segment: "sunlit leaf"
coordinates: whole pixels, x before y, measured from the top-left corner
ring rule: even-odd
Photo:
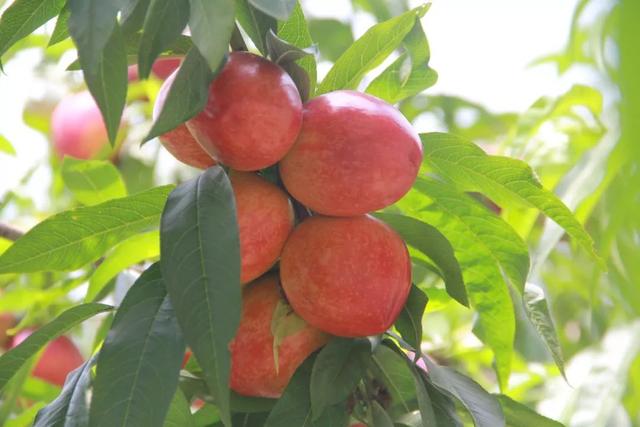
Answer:
[[[118,170],[111,162],[98,160],[80,160],[69,157],[65,157],[62,166],[61,173],[66,186],[70,189],[78,201],[86,205],[93,205],[105,202],[112,199],[124,197],[127,195],[126,188]]]
[[[299,48],[304,49],[311,47],[313,43],[305,16],[299,2],[297,2],[288,20],[278,24],[277,34],[279,38]],[[308,92],[306,97],[304,93],[300,96],[305,100],[314,94],[317,80],[316,60],[314,56],[304,56],[296,61],[296,64],[305,71],[308,78]],[[289,73],[293,75],[295,70],[285,68]]]

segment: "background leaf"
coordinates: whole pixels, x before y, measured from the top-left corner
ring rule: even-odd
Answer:
[[[81,203],[87,205],[93,205],[105,202],[112,199],[123,197],[127,195],[126,187],[118,169],[110,161],[92,160],[81,160],[70,157],[65,157],[62,166],[61,173],[66,186],[71,190],[77,200]]]
[[[317,19],[315,18],[308,21],[309,31],[313,39],[317,44],[321,55],[328,60],[334,62],[341,56],[343,52],[347,50],[354,40],[350,25],[335,19],[325,18],[327,19]]]
[[[511,427],[563,427],[563,424],[539,414],[525,405],[518,402],[503,394],[495,396],[496,397],[502,408],[507,424]]]
[[[230,357],[228,346],[239,324],[241,307],[240,272],[240,251],[234,198],[229,179],[221,167],[215,166],[208,169],[198,177],[179,186],[169,197],[161,220],[161,262],[164,280],[188,345],[192,350],[204,372],[206,381],[215,398],[222,419],[226,425],[230,425],[229,388]]]
[[[189,0],[190,6],[190,10],[189,27],[191,31],[192,38],[200,53],[206,60],[209,65],[211,71],[214,72],[220,65],[228,51],[228,46],[235,24],[235,5],[234,0]]]
[[[30,272],[52,270],[57,271],[74,270],[100,257],[104,252],[131,235],[157,225],[166,199],[173,186],[168,185],[127,197],[113,200],[94,206],[77,208],[57,214],[45,220],[29,231],[0,256],[0,273],[17,272]]]
[[[10,155],[15,155],[16,153],[14,148],[11,144],[4,136],[0,135],[0,152]]]

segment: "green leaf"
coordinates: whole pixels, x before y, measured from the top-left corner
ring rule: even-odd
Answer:
[[[319,353],[313,366],[310,385],[311,403],[314,421],[319,419],[327,407],[341,402],[347,399],[364,376],[371,351],[371,345],[367,339],[349,339],[336,337],[329,342]]]
[[[276,31],[277,25],[277,20],[257,9],[250,4],[248,0],[236,0],[236,18],[240,24],[262,55],[267,55],[265,38],[270,29]]]
[[[2,391],[2,402],[0,402],[0,425],[5,425],[10,418],[13,412],[17,402],[20,397],[25,395],[24,389],[34,365],[36,361],[34,356],[32,357],[24,363],[7,383]]]
[[[70,12],[68,23],[68,29],[77,47],[80,60],[83,69],[90,74],[96,74],[102,60],[103,52],[109,41],[116,25],[116,18],[120,5],[120,1],[88,0],[68,0],[68,5]]]
[[[412,411],[412,402],[416,396],[416,390],[413,375],[408,365],[406,356],[401,355],[385,345],[379,345],[375,350],[372,357],[370,367],[375,377],[384,384],[391,396],[391,403],[403,413],[407,413]]]
[[[318,88],[318,95],[340,89],[356,89],[361,80],[366,73],[381,64],[399,45],[413,27],[415,23],[427,10],[427,6],[423,5],[394,18],[371,27],[366,33],[352,44],[338,59],[328,73]]]
[[[417,249],[428,257],[436,264],[445,283],[447,292],[450,296],[463,305],[468,307],[469,303],[459,263],[455,256],[454,250],[447,238],[436,228],[420,220],[402,215],[387,213],[375,213],[374,215],[386,223],[399,233],[407,244]]]
[[[292,13],[287,21],[278,23],[277,37],[301,49],[306,49],[313,46],[313,41],[302,9],[298,1],[296,3]],[[305,98],[305,93],[301,92],[301,96],[304,101],[314,94],[317,81],[317,68],[315,56],[309,55],[297,60],[295,64],[305,72],[308,82],[308,89]],[[300,72],[294,67],[289,65],[284,67],[294,80],[299,88],[297,81],[296,76]]]
[[[65,1],[65,4],[57,18],[55,26],[48,43],[48,46],[52,46],[56,44],[61,42],[66,39],[70,36],[68,28],[68,22],[70,14],[70,10],[68,5]]]
[[[121,16],[120,21],[122,27],[122,31],[128,36],[136,34],[143,27],[145,19],[151,0],[122,0]],[[139,45],[139,41],[135,45],[136,51]]]
[[[418,403],[422,425],[431,426],[437,426],[436,417],[429,393],[425,384],[425,381],[421,373],[411,361],[410,366],[414,380],[416,392],[416,396]]]
[[[526,314],[538,333],[545,343],[562,375],[566,381],[566,376],[564,368],[564,360],[556,329],[543,290],[539,287],[531,283],[527,283],[523,297],[523,301]]]
[[[421,347],[422,337],[422,319],[428,300],[427,295],[421,290],[413,284],[412,284],[409,296],[402,310],[395,323],[396,328],[405,341],[414,347],[419,353]]]
[[[515,231],[506,223],[468,195],[457,192],[447,184],[429,179],[418,178],[413,189],[396,205],[410,215],[435,227],[450,241],[462,270],[464,281],[471,304],[478,311],[480,324],[486,333],[485,338],[486,342],[493,351],[496,359],[496,368],[501,385],[505,385],[509,376],[515,331],[515,315],[505,275],[516,289],[523,290],[529,266],[529,261],[527,248]]]
[[[394,424],[390,416],[380,404],[378,401],[375,400],[371,402],[371,414],[373,423],[372,427],[394,427]]]
[[[345,23],[335,19],[312,19],[308,21],[309,31],[313,40],[317,43],[320,54],[331,62],[335,62],[345,50],[354,43],[351,27],[348,23]]]
[[[454,182],[461,190],[482,192],[499,204],[517,203],[521,206],[533,207],[538,209],[566,230],[568,234],[585,248],[595,259],[599,259],[595,252],[592,239],[566,206],[551,192],[543,188],[528,165],[520,160],[497,156],[489,156],[480,148],[471,142],[451,134],[437,133],[421,134],[426,162],[445,178]]]
[[[95,261],[109,249],[128,237],[157,225],[166,199],[173,186],[168,185],[127,197],[113,200],[94,206],[77,208],[57,214],[45,220],[30,230],[0,256],[0,273],[18,273],[44,271],[68,271],[77,269],[89,262]]]
[[[170,46],[181,34],[185,28],[189,20],[190,10],[190,0],[151,0],[144,22],[142,36],[140,41],[138,57],[138,69],[140,78],[145,80],[149,76],[153,63],[160,53]]]
[[[21,39],[29,35],[45,23],[58,14],[63,7],[65,0],[16,0],[5,10],[0,19],[0,57],[14,44]]]
[[[119,171],[111,162],[98,160],[81,160],[70,157],[65,157],[63,161],[61,172],[65,184],[72,192],[77,200],[81,203],[87,205],[93,205],[105,202],[109,200],[127,196],[126,188]]]
[[[131,287],[117,311],[110,331],[98,355],[90,414],[90,426],[99,426],[105,419],[114,425],[123,426],[155,426],[162,425],[168,408],[178,386],[178,377],[185,350],[184,340],[160,273],[160,266],[156,263],[146,270]]]
[[[99,296],[106,285],[123,270],[142,261],[152,259],[159,257],[159,235],[158,231],[152,231],[147,233],[137,234],[125,240],[117,246],[105,258],[96,269],[90,278],[89,285],[85,299],[86,303],[94,300]]]
[[[296,0],[249,0],[250,3],[256,8],[266,14],[278,20],[283,21],[287,20],[292,12],[297,2]]]
[[[89,66],[86,62],[81,50],[79,50],[79,59],[88,88],[95,100],[101,112],[111,144],[115,144],[126,100],[128,80],[127,73],[128,62],[127,64],[126,45],[118,24],[113,27],[112,33],[100,55],[97,64]]]
[[[36,330],[17,346],[0,356],[0,391],[4,388],[7,383],[19,369],[29,358],[33,356],[50,341],[58,337],[76,325],[89,318],[99,313],[109,311],[114,308],[104,304],[92,303],[79,305],[68,310],[59,315],[56,319]]]
[[[168,412],[164,422],[163,427],[195,427],[195,421],[191,413],[190,406],[183,392],[178,389],[175,393],[168,410]]]
[[[563,427],[563,424],[539,414],[525,405],[518,402],[505,395],[500,394],[495,396],[500,404],[502,408],[507,424],[511,427]]]
[[[211,71],[214,72],[220,65],[228,51],[229,42],[235,25],[235,5],[234,0],[189,0],[190,8],[189,28],[190,28],[193,41],[201,54],[206,60],[209,65]]]
[[[496,427],[505,426],[505,419],[500,405],[495,397],[483,389],[481,386],[471,379],[447,367],[440,366],[431,361],[428,357],[421,358],[426,363],[428,374],[428,381],[432,382],[437,388],[449,394],[459,400],[469,413],[476,427]]]
[[[172,302],[187,342],[204,371],[205,379],[216,400],[223,423],[230,425],[229,385],[230,357],[228,346],[239,325],[241,306],[240,271],[240,252],[234,195],[228,178],[221,167],[215,166],[208,169],[196,178],[181,185],[169,195],[161,221],[161,257],[163,276]]]
[[[306,69],[297,64],[297,60],[303,61],[306,58],[312,57],[312,53],[308,51],[297,47],[279,38],[270,30],[266,38],[267,50],[272,61],[279,65],[288,73],[295,83],[302,100],[306,101],[309,97],[311,93],[311,80]],[[313,60],[313,72],[315,72],[315,60]]]
[[[0,135],[0,152],[2,152],[9,155],[15,156],[16,153],[14,148],[11,144],[4,136]]]
[[[209,94],[209,86],[211,82],[224,65],[223,62],[215,73],[211,71],[206,61],[196,48],[192,48],[183,61],[173,82],[161,111],[144,141],[146,141],[170,131],[202,111],[207,102]]]
[[[426,36],[419,20],[416,20],[414,26],[404,39],[405,52],[399,56],[396,60],[371,82],[365,91],[390,103],[396,103],[402,100],[420,93],[435,83],[437,79],[437,73],[429,67],[430,51]]]
[[[69,374],[59,395],[50,403],[39,411],[35,419],[33,427],[83,427],[87,425],[89,420],[88,395],[88,391],[91,381],[91,370],[96,358],[91,358],[82,365]]]

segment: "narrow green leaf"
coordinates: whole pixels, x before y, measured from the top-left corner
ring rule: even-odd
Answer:
[[[178,389],[175,393],[168,410],[168,412],[164,422],[163,427],[195,427],[196,425],[190,409],[190,405],[182,391]]]
[[[90,413],[90,426],[101,426],[107,419],[109,425],[128,426],[158,426],[163,424],[168,408],[178,386],[178,377],[185,349],[185,344],[161,276],[159,264],[154,264],[142,274],[129,290],[116,314],[110,331],[99,353],[97,363]]]
[[[520,160],[497,156],[490,156],[473,143],[455,135],[440,133],[421,134],[426,162],[437,170],[443,177],[452,181],[464,191],[481,191],[499,204],[517,203],[521,206],[533,207],[538,209],[566,230],[568,234],[585,248],[593,257],[598,258],[593,247],[593,241],[568,208],[551,192],[543,188],[528,165]]]
[[[431,426],[438,426],[435,413],[423,376],[416,366],[410,361],[410,367],[414,380],[416,391],[416,396],[418,403],[422,425]]]
[[[539,414],[525,405],[518,402],[505,395],[499,394],[501,395],[495,395],[502,408],[507,424],[511,427],[563,427],[563,424]]]
[[[70,157],[65,157],[62,166],[61,173],[65,184],[72,192],[77,200],[81,203],[87,205],[93,205],[105,202],[112,199],[123,197],[127,195],[126,187],[118,169],[110,161],[92,160],[81,160]]]
[[[29,35],[45,23],[58,14],[63,7],[65,0],[16,0],[5,10],[0,19],[0,57],[13,45],[21,39]]]
[[[340,89],[356,89],[361,80],[366,73],[382,63],[399,45],[413,27],[415,23],[427,10],[427,6],[423,5],[394,18],[371,27],[366,33],[352,44],[338,59],[328,73],[318,88],[318,93],[321,94]]]
[[[172,44],[181,34],[185,28],[189,20],[190,8],[190,4],[189,0],[151,0],[145,19],[139,47],[138,62],[138,69],[140,78],[144,79],[148,78],[153,63],[160,53]]]
[[[7,383],[19,369],[29,358],[33,356],[50,341],[58,337],[76,325],[89,318],[99,313],[109,311],[114,308],[106,304],[90,303],[76,306],[64,312],[51,322],[35,331],[17,346],[0,356],[0,391],[4,388]]]
[[[421,347],[422,337],[422,319],[428,300],[427,295],[421,290],[412,284],[411,290],[406,303],[396,321],[395,326],[402,337],[419,352]]]
[[[209,86],[211,82],[224,65],[222,62],[216,73],[212,72],[205,60],[196,48],[192,48],[183,61],[173,82],[161,111],[144,141],[146,141],[170,131],[202,111],[207,102],[209,94]]]
[[[2,152],[6,154],[14,156],[16,153],[14,148],[11,144],[4,136],[0,135],[0,152]]]
[[[287,20],[292,12],[297,2],[296,0],[248,0],[252,5],[266,14],[278,20],[283,21]]]
[[[386,223],[399,233],[407,244],[417,249],[428,257],[436,264],[444,280],[447,292],[450,296],[463,305],[468,306],[469,302],[460,267],[451,244],[443,234],[434,227],[417,219],[402,215],[386,213],[375,213],[374,215]]]
[[[413,188],[397,205],[410,215],[434,226],[450,241],[462,270],[465,285],[472,306],[478,311],[480,324],[486,333],[485,338],[486,342],[493,351],[496,359],[496,368],[501,385],[505,385],[509,376],[515,331],[515,315],[505,275],[516,289],[523,290],[529,266],[528,252],[525,244],[510,226],[469,196],[458,192],[447,184],[429,179],[418,178]]]
[[[476,427],[498,427],[505,426],[505,419],[500,405],[495,397],[483,389],[481,386],[471,379],[447,367],[440,366],[431,361],[428,357],[421,358],[426,363],[428,374],[428,381],[432,382],[436,387],[445,392],[458,399],[467,410],[471,416]]]
[[[523,297],[524,306],[527,316],[548,348],[555,362],[566,381],[566,376],[564,368],[564,360],[556,329],[554,324],[544,292],[541,288],[531,283],[527,283]]]
[[[87,425],[89,420],[88,391],[91,381],[91,370],[96,358],[91,358],[82,365],[69,374],[59,395],[50,403],[39,411],[35,419],[33,427],[83,427]]]
[[[214,72],[220,65],[228,51],[229,42],[235,25],[235,5],[234,0],[189,0],[190,6],[190,11],[189,26],[194,43],[209,65],[211,71]]]
[[[457,412],[457,409],[454,400],[447,393],[443,392],[427,381],[426,386],[428,392],[431,399],[438,427],[463,427],[463,424]]]
[[[260,11],[250,4],[248,0],[236,0],[236,18],[242,27],[258,49],[263,55],[267,54],[265,38],[269,30],[277,30],[277,21],[272,17]]]
[[[85,302],[91,302],[98,296],[106,285],[123,270],[142,261],[152,259],[159,257],[159,235],[158,231],[152,231],[147,233],[137,234],[125,240],[117,246],[105,258],[96,269],[90,278],[89,285],[85,299]]]
[[[347,399],[364,376],[371,351],[371,346],[368,340],[362,339],[333,338],[319,353],[312,368],[310,388],[311,402],[314,421],[319,419],[327,407],[338,403]]]
[[[312,53],[308,51],[297,47],[281,39],[270,30],[266,38],[267,50],[272,61],[279,65],[288,73],[295,83],[302,100],[306,101],[309,97],[311,93],[311,81],[306,69],[296,63],[298,60],[303,61],[305,58],[312,57]],[[313,71],[315,71],[315,59],[314,62],[314,67]]]
[[[313,42],[304,13],[299,2],[295,2],[295,6],[288,20],[284,22],[279,22],[277,33],[278,37],[294,46],[303,49],[309,48],[313,46]],[[296,60],[295,64],[305,72],[308,82],[308,87],[306,95],[301,97],[305,100],[314,95],[317,80],[317,68],[315,56],[309,55]],[[294,77],[300,72],[294,67],[290,66],[285,68],[295,81],[299,81]],[[306,94],[301,92],[302,95]]]
[[[312,427],[312,419],[310,391],[312,370],[315,360],[315,356],[311,356],[298,368],[292,377],[283,394],[271,411],[265,423],[265,427],[289,427],[293,426],[308,427]]]
[[[187,342],[204,371],[205,379],[215,399],[225,425],[230,425],[229,383],[230,357],[228,346],[239,325],[241,306],[240,271],[240,253],[234,196],[229,179],[221,167],[215,166],[208,169],[196,178],[183,184],[171,193],[162,216],[161,225],[161,256],[163,276],[172,302]]]
[[[166,199],[173,186],[169,185],[156,188],[124,198],[112,200],[99,205],[77,208],[57,214],[45,220],[30,230],[0,256],[0,273],[15,273],[45,271],[67,271],[77,269],[89,262],[94,261],[122,240],[142,231],[157,226]]]
[[[128,36],[136,34],[137,35],[138,31],[143,27],[145,19],[151,0],[121,0],[123,4],[121,11],[121,16],[120,21],[123,33]],[[136,51],[140,43],[136,43]]]
[[[70,14],[69,4],[65,2],[65,4],[57,18],[55,27],[49,40],[48,46],[52,46],[63,41],[70,37],[68,26],[68,22]]]
[[[400,354],[385,345],[379,345],[375,350],[371,359],[370,367],[376,379],[382,382],[391,395],[391,400],[394,406],[403,413],[407,413],[412,411],[413,400],[416,398],[416,391],[413,376],[407,363],[406,356]]]
[[[375,400],[371,402],[371,414],[373,423],[373,427],[394,427],[393,421],[390,416],[380,404],[378,401]]]

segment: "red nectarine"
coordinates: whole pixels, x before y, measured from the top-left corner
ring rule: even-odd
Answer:
[[[242,313],[240,324],[235,337],[230,345],[231,355],[231,372],[230,387],[241,395],[275,398],[280,396],[298,366],[313,352],[325,344],[329,336],[303,322],[301,327],[282,339],[278,348],[278,369],[276,370],[274,355],[274,337],[271,330],[273,317],[278,305],[282,300],[278,286],[277,275],[268,275],[247,286],[243,291]],[[287,316],[296,316],[292,313]]]
[[[239,230],[241,259],[241,283],[247,283],[265,273],[279,258],[285,243],[294,226],[294,215],[291,203],[285,192],[273,184],[253,173],[232,171],[230,175],[231,182],[236,202],[236,207]]]
[[[210,86],[208,102],[203,112],[187,122],[187,126],[198,141],[216,160],[236,170],[253,171],[272,165],[279,161],[293,145],[302,123],[302,106],[300,97],[294,82],[286,72],[275,64],[259,56],[245,52],[235,52],[230,55],[229,60]]]
[[[78,349],[69,338],[62,336],[52,341],[46,346],[44,351],[35,366],[32,372],[33,376],[53,384],[61,386],[63,385],[68,374],[82,364],[84,360]],[[14,338],[12,346],[17,346],[31,334],[34,330],[25,329],[17,334]]]
[[[340,216],[360,215],[383,208],[397,201],[410,189],[417,175],[422,159],[422,146],[418,136],[404,116],[389,104],[372,96],[352,91],[335,91],[313,99],[304,106],[303,125],[296,143],[280,164],[280,173],[285,186],[292,196],[314,211],[325,215]]]
[[[288,300],[295,311],[310,324],[324,331],[335,335],[349,337],[367,336],[382,333],[392,325],[405,303],[411,286],[411,265],[407,248],[399,235],[384,223],[368,215],[355,217],[341,218],[314,216],[307,219],[294,230],[287,242],[281,256],[280,269],[282,285]]]
[[[184,123],[172,130],[160,136],[159,139],[162,144],[175,158],[184,163],[197,168],[204,169],[208,168],[216,163],[213,159],[200,145],[194,138]],[[154,105],[153,114],[153,119],[156,119],[160,112],[178,71],[176,71],[163,82]]]

